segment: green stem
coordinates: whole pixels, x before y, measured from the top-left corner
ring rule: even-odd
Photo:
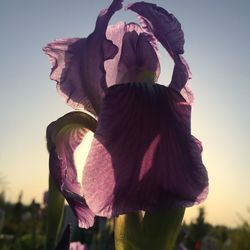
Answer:
[[[121,215],[115,219],[115,244],[116,250],[171,250],[174,248],[175,244],[181,225],[185,210],[184,208],[173,208],[169,209],[163,209],[158,211],[150,212],[146,212],[144,218],[141,212],[129,213],[125,215]]]
[[[142,248],[140,248],[141,242],[141,224],[143,217],[142,212],[133,212],[125,215],[121,215],[116,218],[115,219],[115,246],[116,250],[138,250]]]
[[[184,208],[173,208],[169,209],[165,209],[157,211],[151,212],[146,212],[143,221],[143,225],[142,229],[143,237],[142,250],[150,250],[154,249],[161,250],[171,250],[174,248],[175,242],[179,232],[184,214],[185,210]]]

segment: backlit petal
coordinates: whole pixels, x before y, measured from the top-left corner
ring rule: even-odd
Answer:
[[[88,83],[86,80],[86,75],[83,74],[83,70],[86,65],[84,62],[84,57],[86,57],[85,50],[86,52],[86,39],[71,38],[73,39],[64,39],[56,40],[48,44],[43,50],[48,55],[52,65],[52,70],[50,76],[51,79],[57,82],[57,89],[59,93],[68,104],[75,109],[83,109],[88,111],[95,115],[96,113],[92,104],[95,100],[91,100],[87,94],[86,88]]]
[[[130,83],[132,84],[122,84],[110,87],[104,100],[96,132],[84,171],[83,184],[87,203],[96,214],[110,217],[129,212],[140,210],[150,211],[164,207],[184,207],[199,203],[204,200],[207,194],[208,179],[206,170],[201,159],[201,143],[190,134],[190,116],[191,108],[179,93],[170,88],[156,84]]]
[[[170,13],[166,10],[154,4],[142,2],[138,2],[130,5],[127,8],[134,11],[140,15],[139,19],[142,26],[145,31],[149,33],[153,33],[158,40],[168,52],[173,59],[175,63],[174,69],[171,82],[169,86],[179,92],[181,91],[182,94],[188,103],[192,103],[193,99],[193,95],[187,84],[188,81],[191,77],[191,73],[188,64],[180,54],[184,54],[184,34],[180,23],[174,15]]]
[[[109,87],[110,86],[119,83],[124,83],[132,81],[136,81],[140,74],[147,72],[152,72],[157,79],[160,73],[160,68],[157,47],[154,40],[153,36],[142,32],[143,31],[139,25],[135,23],[131,23],[127,24],[123,22],[116,23],[118,24],[108,26],[106,34],[107,38],[111,40],[118,47],[118,52],[114,58],[110,60],[105,61],[106,80]]]
[[[96,115],[98,115],[100,108],[100,104],[107,86],[105,77],[104,62],[106,60],[114,57],[117,52],[117,48],[111,41],[107,40],[105,33],[110,19],[114,13],[122,7],[122,0],[114,0],[109,8],[101,11],[97,19],[95,28],[93,33],[89,35],[86,39],[67,39],[57,40],[48,44],[43,50],[49,56],[52,66],[51,79],[57,81],[57,88],[69,105],[76,109],[80,109],[82,108]]]
[[[95,131],[96,125],[96,120],[87,114],[80,112],[73,112],[65,115],[49,125],[47,129],[47,133],[48,147],[50,155],[49,164],[51,175],[55,183],[66,199],[78,218],[79,226],[87,228],[93,225],[94,221],[94,214],[88,207],[86,204],[82,187],[81,182],[78,181],[79,174],[77,170],[74,158],[74,153],[77,147],[84,139],[88,131]]]
[[[139,14],[140,16],[140,21],[142,26],[147,32],[152,33],[162,44],[168,51],[171,56],[174,57],[174,54],[184,54],[184,34],[181,28],[181,25],[174,15],[170,13],[164,9],[154,4],[142,2],[138,2],[130,5],[127,8]]]

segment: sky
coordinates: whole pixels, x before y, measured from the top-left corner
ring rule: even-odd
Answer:
[[[248,217],[247,209],[250,205],[250,131],[250,64],[249,60],[250,50],[250,0],[244,0],[199,0],[158,0],[153,2],[166,9],[177,17],[181,23],[185,34],[185,57],[189,64],[194,78],[189,82],[196,97],[192,111],[192,133],[202,141],[204,150],[202,155],[209,174],[210,182],[210,192],[207,200],[202,204],[206,210],[208,222],[215,224],[224,224],[230,226],[234,226],[240,223],[239,216]],[[0,153],[0,176],[4,177],[6,196],[10,201],[16,201],[21,190],[23,191],[23,202],[29,204],[33,198],[41,202],[43,192],[48,189],[48,154],[46,149],[45,132],[47,125],[72,109],[66,105],[56,91],[55,83],[49,79],[50,67],[48,59],[42,52],[42,47],[54,38],[85,37],[93,30],[96,17],[100,10],[109,5],[110,1],[86,0],[45,0],[41,1],[27,0],[0,0],[0,76],[1,96],[0,100],[1,110],[0,135],[1,148]],[[168,85],[173,69],[173,65],[166,52],[160,49],[162,71],[159,83]],[[128,22],[137,20],[134,12],[120,12],[112,18],[111,23],[123,20]],[[193,220],[197,214],[197,207],[193,207],[186,210],[185,221]]]

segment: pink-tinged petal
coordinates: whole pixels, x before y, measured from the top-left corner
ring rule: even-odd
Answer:
[[[207,194],[208,179],[206,170],[202,162],[201,155],[201,143],[190,134],[190,119],[191,107],[179,93],[170,88],[158,84],[136,83],[127,83],[113,86],[109,88],[103,102],[97,129],[87,160],[84,170],[83,183],[86,202],[97,215],[110,217],[129,212],[140,210],[150,211],[164,207],[184,207],[199,203],[204,200]]]
[[[139,82],[145,81],[146,76],[151,74],[151,79],[149,79],[149,82],[154,82],[158,78],[160,69],[159,61],[157,55],[154,50],[144,33],[138,34],[134,31],[132,32],[128,32],[124,34],[120,60],[119,60],[117,76],[116,83]]]
[[[93,114],[98,115],[100,108],[100,104],[107,86],[105,76],[104,61],[110,58],[113,58],[117,52],[117,48],[111,41],[107,40],[105,33],[110,19],[114,13],[122,7],[122,1],[114,0],[109,8],[101,11],[97,19],[94,32],[85,39],[67,39],[57,40],[48,44],[43,50],[49,56],[52,66],[51,79],[57,81],[57,88],[69,105],[76,109],[85,109]]]
[[[127,8],[139,14],[140,15],[139,19],[142,26],[144,30],[150,34],[152,33],[158,40],[168,52],[173,59],[175,63],[173,74],[171,82],[169,86],[179,92],[181,91],[182,94],[188,103],[192,103],[193,99],[193,95],[187,84],[188,81],[191,77],[191,73],[188,64],[180,54],[184,54],[184,34],[180,23],[175,16],[164,9],[154,4],[142,2],[138,2],[130,5]]]
[[[77,173],[74,157],[74,153],[78,145],[85,139],[85,135],[90,131],[95,131],[97,123],[93,117],[81,112],[73,112],[65,115],[49,125],[47,129],[47,133],[48,149],[50,154],[49,165],[51,175],[55,183],[66,199],[76,215],[79,222],[79,226],[87,228],[93,225],[94,221],[94,214],[88,207],[85,201],[82,186],[77,179],[80,173]]]
[[[126,25],[124,22],[120,22],[114,25],[109,25],[107,29],[106,34],[107,38],[113,42],[113,44],[117,46],[118,50],[117,54],[112,59],[108,60],[105,61],[104,65],[106,73],[106,81],[108,86],[114,85],[116,82],[118,67],[119,60],[120,60],[123,37],[126,31]]]
[[[124,83],[132,81],[138,81],[142,74],[149,72],[156,77],[157,79],[160,73],[160,68],[156,44],[152,45],[154,41],[152,36],[143,32],[140,26],[134,23],[126,24],[122,22],[117,24],[109,26],[106,33],[107,38],[111,40],[118,47],[118,52],[114,58],[110,60],[105,61],[106,80],[109,87],[110,86],[119,83]]]
[[[87,250],[87,246],[86,245],[81,243],[82,242],[77,241],[79,242],[72,242],[71,241],[69,250]]]

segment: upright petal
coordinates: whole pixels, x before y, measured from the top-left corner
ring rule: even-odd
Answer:
[[[57,82],[57,89],[59,93],[68,104],[75,109],[81,109],[86,110],[96,115],[96,111],[93,106],[96,101],[90,98],[87,91],[89,82],[86,81],[86,76],[87,75],[83,74],[84,67],[88,66],[84,62],[83,58],[87,56],[85,52],[87,50],[86,45],[87,47],[86,39],[74,38],[69,39],[59,39],[52,42],[47,45],[43,50],[49,57],[52,67],[50,78]]]
[[[50,154],[49,165],[51,175],[55,183],[66,199],[78,218],[79,226],[87,228],[93,225],[94,221],[94,213],[90,210],[86,204],[81,183],[79,183],[77,178],[79,174],[77,171],[74,159],[74,152],[77,147],[84,139],[88,131],[95,131],[96,127],[96,120],[87,114],[80,112],[73,112],[65,115],[49,125],[47,129],[47,133],[48,149]]]
[[[153,33],[158,40],[168,52],[174,61],[175,63],[173,74],[171,82],[169,86],[179,92],[183,89],[182,93],[184,98],[190,103],[192,102],[193,98],[192,92],[186,85],[188,81],[191,77],[191,73],[187,63],[181,55],[184,53],[184,34],[180,23],[174,15],[170,13],[166,10],[154,4],[142,2],[138,2],[130,5],[127,8],[134,11],[140,15],[139,19],[144,30],[149,33]]]
[[[143,2],[138,2],[128,6],[127,8],[139,14],[140,16],[139,21],[140,19],[141,24],[145,31],[152,33],[167,50],[172,57],[176,54],[184,54],[184,34],[181,28],[181,25],[174,15],[170,13],[166,10],[154,4]]]
[[[107,86],[105,78],[104,61],[110,58],[113,58],[117,52],[117,48],[111,41],[107,40],[105,33],[110,19],[114,13],[122,7],[122,0],[114,0],[108,9],[101,11],[97,19],[95,28],[93,33],[89,35],[86,39],[76,39],[78,38],[57,40],[48,44],[43,50],[49,56],[52,66],[51,79],[57,81],[57,88],[69,105],[76,109],[82,108],[89,111],[97,116],[100,109],[100,104]]]
[[[83,180],[83,185],[85,192],[86,202],[96,214],[110,217],[129,212],[141,210],[151,211],[164,207],[186,207],[202,201],[207,196],[208,177],[201,159],[201,146],[199,141],[191,135],[190,122],[190,116],[191,108],[179,93],[170,88],[157,84],[135,83],[117,85],[110,87],[104,99],[97,129],[84,171]]]
[[[157,79],[160,73],[160,67],[157,48],[156,44],[153,45],[153,36],[144,33],[139,25],[135,23],[131,23],[127,24],[123,22],[120,22],[115,25],[109,25],[106,34],[108,39],[112,40],[112,42],[118,47],[118,52],[114,58],[109,60],[105,61],[106,78],[108,86],[110,86],[119,83],[124,83],[134,81],[138,81],[142,74],[152,74]]]
[[[192,78],[192,74],[190,70],[189,66],[186,61],[182,55],[178,55],[175,59],[175,64],[173,73],[171,81],[169,85],[169,87],[170,87],[181,93],[182,95],[189,104],[192,104],[194,100],[194,96],[192,91],[189,85],[188,80],[190,80]]]

